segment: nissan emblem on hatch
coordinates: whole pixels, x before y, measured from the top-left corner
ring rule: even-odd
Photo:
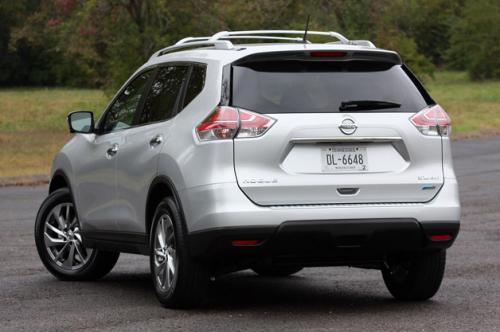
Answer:
[[[346,135],[351,135],[357,130],[357,126],[354,121],[354,120],[350,118],[345,118],[339,126],[340,131]]]

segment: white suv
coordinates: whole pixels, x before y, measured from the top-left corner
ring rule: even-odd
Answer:
[[[49,271],[62,280],[96,279],[111,271],[121,252],[149,255],[153,283],[160,302],[169,307],[186,307],[202,300],[209,277],[249,268],[264,276],[287,276],[307,267],[344,265],[380,269],[389,291],[398,299],[424,300],[433,296],[440,286],[445,266],[445,250],[452,245],[459,230],[460,206],[450,150],[450,119],[443,109],[437,105],[395,52],[379,49],[368,41],[351,41],[336,32],[307,32],[337,40],[329,43],[310,43],[301,31],[261,31],[221,32],[209,37],[187,38],[156,53],[123,85],[95,125],[91,112],[72,112],[68,118],[71,132],[77,133],[55,157],[49,194],[37,214],[35,236],[39,255]]]

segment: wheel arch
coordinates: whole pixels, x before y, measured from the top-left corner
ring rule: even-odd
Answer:
[[[61,170],[56,170],[53,175],[50,181],[49,188],[49,194],[50,194],[56,190],[63,188],[67,188],[71,191],[71,185],[69,179],[65,173]]]
[[[155,178],[152,182],[149,189],[146,203],[145,220],[145,229],[147,234],[149,234],[156,206],[158,205],[161,200],[167,197],[171,197],[174,201],[178,209],[181,216],[183,222],[182,226],[186,229],[185,217],[180,198],[176,188],[172,180],[168,177],[164,175],[160,175]]]

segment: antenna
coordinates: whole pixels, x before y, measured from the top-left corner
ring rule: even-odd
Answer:
[[[307,43],[307,35],[309,27],[310,14],[309,16],[308,14],[306,24],[304,32],[303,41],[303,43]]]

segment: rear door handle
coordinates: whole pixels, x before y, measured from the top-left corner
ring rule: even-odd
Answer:
[[[119,145],[115,143],[115,144],[111,145],[113,146],[107,150],[106,153],[108,157],[113,157],[117,153],[119,149]]]
[[[152,138],[149,143],[151,147],[153,147],[159,145],[163,142],[163,136],[159,134]]]

